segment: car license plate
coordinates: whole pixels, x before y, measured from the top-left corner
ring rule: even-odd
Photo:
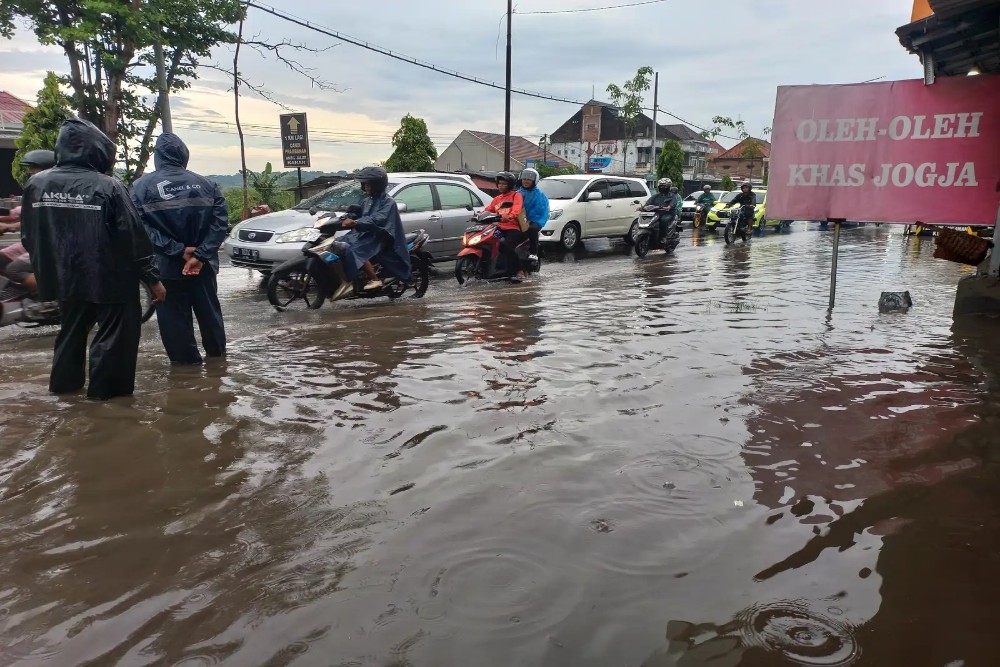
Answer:
[[[234,247],[233,250],[233,257],[235,258],[244,259],[252,261],[257,261],[259,258],[259,251],[254,249],[249,249]]]

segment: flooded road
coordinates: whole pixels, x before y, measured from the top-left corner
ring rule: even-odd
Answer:
[[[996,601],[1000,588],[1000,360],[994,323],[953,331],[950,314],[961,266],[932,259],[933,242],[870,226],[843,232],[837,309],[826,314],[832,233],[801,224],[735,248],[685,231],[677,256],[634,260],[621,248],[598,243],[581,253],[549,259],[540,278],[522,285],[457,287],[447,276],[433,282],[425,299],[326,307],[315,313],[274,313],[249,273],[229,267],[219,276],[231,344],[227,362],[171,371],[152,326],[145,327],[135,400],[100,404],[45,395],[52,332],[4,330],[0,341],[0,665],[257,665],[498,666],[839,665],[975,666],[1000,664]],[[879,315],[880,291],[909,289],[916,304],[908,314]]]

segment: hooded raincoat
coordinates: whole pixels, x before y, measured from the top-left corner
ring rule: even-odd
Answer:
[[[361,217],[357,219],[354,229],[341,240],[348,245],[345,255],[345,268],[348,278],[354,280],[365,261],[375,258],[385,271],[400,280],[409,279],[411,274],[410,261],[402,221],[395,202],[387,193],[384,192],[375,197],[367,197],[363,204]]]
[[[228,233],[228,212],[225,200],[217,185],[205,178],[186,169],[189,157],[188,148],[176,134],[164,133],[158,138],[154,151],[154,163],[156,170],[143,176],[133,184],[132,199],[142,216],[143,222],[156,251],[156,265],[163,279],[180,280],[185,261],[183,255],[185,247],[197,247],[193,255],[218,273],[219,262],[218,252]]]
[[[57,166],[31,177],[25,189],[22,206],[22,242],[30,254],[38,285],[39,299],[45,301],[77,301],[100,304],[122,304],[137,298],[140,279],[152,284],[160,280],[154,264],[152,245],[124,185],[108,174],[113,166],[116,148],[114,143],[95,126],[75,117],[64,122],[56,145]]]

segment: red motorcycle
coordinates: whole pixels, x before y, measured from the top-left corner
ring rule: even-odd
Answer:
[[[464,284],[472,279],[487,281],[510,279],[504,256],[501,249],[504,233],[499,227],[501,216],[496,213],[483,211],[471,219],[475,224],[467,229],[462,240],[463,249],[459,253],[455,268],[455,277],[459,284]],[[536,273],[540,270],[541,260],[535,255],[530,254],[531,241],[528,237],[514,249],[520,260],[521,268],[527,273]]]

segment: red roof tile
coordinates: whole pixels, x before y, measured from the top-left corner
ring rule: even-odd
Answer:
[[[511,135],[511,159],[523,165],[529,160],[543,160],[543,151],[541,147],[519,136]],[[477,131],[468,131],[469,133],[502,152],[504,151],[504,135]],[[551,151],[545,151],[544,156],[547,161],[557,161],[561,168],[571,165]]]
[[[20,99],[4,91],[0,91],[0,120],[8,122],[20,123],[25,113],[33,107]]]
[[[755,139],[751,137],[742,141],[735,146],[720,155],[715,156],[714,159],[743,159],[742,152],[748,142],[752,140],[758,142],[760,147],[761,152],[765,158],[769,158],[771,143],[761,139]]]

